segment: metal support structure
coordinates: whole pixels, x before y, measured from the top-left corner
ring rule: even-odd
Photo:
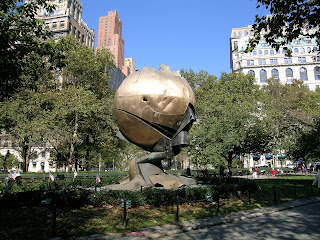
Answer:
[[[179,221],[179,198],[177,194],[176,199],[176,221]]]
[[[123,211],[124,216],[124,227],[128,226],[127,225],[127,212],[126,199],[124,199],[124,208],[123,206],[124,212]]]
[[[276,192],[276,188],[274,185],[273,187],[274,201],[274,203],[277,207],[277,203]]]

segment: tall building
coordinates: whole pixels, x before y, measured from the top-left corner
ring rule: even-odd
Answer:
[[[107,16],[103,16],[99,18],[99,23],[97,43],[97,49],[102,48],[107,48],[113,53],[116,67],[122,69],[124,66],[124,41],[122,38],[122,22],[119,18],[117,11],[109,11]]]
[[[124,61],[124,65],[128,67],[130,73],[131,73],[137,70],[135,65],[134,63],[134,59],[132,58],[125,58]]]
[[[56,7],[55,11],[49,14],[44,8],[40,8],[37,13],[39,19],[43,19],[45,24],[45,29],[52,31],[55,39],[59,39],[62,36],[71,35],[77,38],[80,42],[93,48],[95,43],[95,35],[94,30],[90,29],[87,24],[83,21],[82,16],[83,4],[78,0],[51,0],[51,3],[55,5]],[[27,3],[33,0],[25,0],[26,4]]]
[[[282,47],[277,51],[271,48],[262,37],[262,39],[252,52],[245,53],[246,48],[252,35],[252,26],[246,26],[248,27],[234,28],[233,27],[230,39],[230,64],[232,72],[242,72],[246,74],[250,73],[254,75],[258,85],[266,84],[266,80],[269,78],[274,78],[278,79],[283,83],[290,83],[294,79],[299,79],[305,82],[306,87],[312,90],[320,87],[320,58],[316,39],[303,36],[296,40],[286,46],[292,50],[292,57],[285,56],[285,51]],[[311,31],[315,31],[315,29],[311,29]]]

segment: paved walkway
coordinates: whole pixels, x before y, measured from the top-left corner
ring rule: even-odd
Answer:
[[[260,208],[258,209],[243,211],[229,214],[224,216],[202,219],[187,221],[182,221],[177,224],[171,225],[167,225],[145,228],[136,233],[135,232],[124,234],[111,234],[105,235],[95,234],[90,236],[84,237],[77,237],[74,239],[81,240],[100,240],[123,239],[139,239],[143,240],[148,239],[157,239],[177,234],[210,227],[222,225],[228,223],[232,223],[254,218],[261,216],[270,214],[311,204],[320,202],[320,197],[316,197],[308,199],[299,200],[282,204],[277,206]],[[53,238],[57,240],[61,238]]]

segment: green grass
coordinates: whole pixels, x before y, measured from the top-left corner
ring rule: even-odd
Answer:
[[[274,205],[276,200],[276,204],[280,204],[288,201],[292,201],[298,199],[305,199],[310,197],[319,195],[318,188],[312,187],[312,183],[314,179],[314,176],[291,176],[289,177],[285,177],[270,179],[260,179],[256,181],[261,190],[255,193],[253,197],[255,201],[260,203],[262,207],[263,206],[267,206]],[[276,199],[274,197],[274,186],[275,188]]]
[[[57,222],[56,229],[57,235],[63,239],[70,239],[76,236],[85,236],[93,234],[120,233],[138,231],[142,228],[166,224],[171,224],[175,223],[176,206],[164,206],[156,207],[144,206],[128,209],[128,226],[124,228],[123,209],[119,206],[105,205],[101,207],[86,206],[78,208],[65,207],[57,206]],[[219,203],[219,213],[217,210],[218,206],[217,201],[213,202],[184,203],[179,206],[179,220],[187,220],[225,215],[229,213],[261,207],[274,205],[273,187],[276,186],[276,200],[278,204],[294,200],[295,198],[300,199],[308,198],[312,196],[319,196],[319,190],[310,187],[315,176],[293,176],[293,177],[261,179],[255,180],[260,188],[258,191],[250,196],[251,203],[249,206],[249,196],[246,194],[239,197],[233,197],[226,199],[221,199]],[[1,224],[0,233],[1,239],[48,239],[52,237],[53,206],[41,206],[25,207],[21,206],[10,209],[6,209],[0,208],[0,220]],[[296,186],[296,196],[294,190],[294,186]]]

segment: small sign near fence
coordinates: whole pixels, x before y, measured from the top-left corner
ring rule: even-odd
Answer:
[[[124,208],[124,201],[126,201],[126,208],[131,208],[131,200],[121,200],[121,207]]]
[[[206,201],[210,202],[214,201],[213,200],[211,195],[207,195],[206,196],[205,195]]]

